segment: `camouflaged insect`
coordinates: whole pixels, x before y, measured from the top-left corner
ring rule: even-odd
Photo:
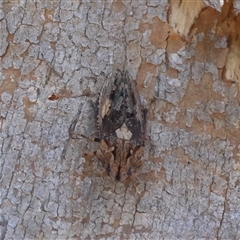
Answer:
[[[98,115],[98,124],[100,147],[96,154],[98,158],[106,169],[109,175],[119,181],[127,178],[137,171],[141,166],[143,162],[143,148],[145,139],[146,111],[141,104],[139,95],[135,83],[127,72],[121,72],[119,69],[116,74],[110,79],[106,83],[102,90],[99,100]]]

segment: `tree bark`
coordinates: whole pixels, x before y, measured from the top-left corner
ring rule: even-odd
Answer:
[[[240,239],[240,132],[239,128],[240,112],[239,98],[240,82],[240,7],[238,2],[228,1],[221,6],[220,2],[212,0],[196,1],[179,0],[169,1],[81,1],[3,1],[0,10],[1,38],[0,51],[1,60],[0,91],[0,239],[99,239],[103,238],[118,239]],[[97,131],[94,104],[108,75],[112,73],[117,66],[128,71],[136,81],[143,105],[148,109],[146,143],[144,150],[145,163],[137,175],[123,182],[117,182],[109,177],[94,154],[100,145],[85,138],[73,139],[68,132],[73,119],[78,119],[74,133],[94,137]]]

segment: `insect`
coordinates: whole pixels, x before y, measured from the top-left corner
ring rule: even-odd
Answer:
[[[109,175],[118,181],[124,180],[132,175],[140,168],[143,163],[143,149],[145,141],[145,131],[147,110],[142,107],[136,84],[130,76],[128,72],[117,70],[115,74],[108,78],[101,91],[98,103],[96,114],[98,129],[98,137],[92,140],[99,142],[99,148],[95,153],[98,159],[99,159]],[[70,131],[72,131],[76,124],[75,120],[70,127]],[[83,137],[88,138],[82,135],[80,135]]]
[[[98,115],[98,131],[100,144],[100,148],[97,150],[96,155],[103,165],[109,175],[119,181],[128,178],[140,168],[143,163],[143,148],[145,140],[145,131],[147,110],[142,107],[138,91],[135,83],[130,76],[128,72],[119,70],[104,85],[99,98]]]

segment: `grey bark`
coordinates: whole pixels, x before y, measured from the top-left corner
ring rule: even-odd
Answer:
[[[240,55],[238,2],[227,1],[222,8],[219,1],[201,1],[193,8],[194,4],[186,1],[133,1],[126,1],[49,1],[1,1],[0,12],[1,35],[0,52],[1,59],[0,88],[0,233],[1,239],[105,239],[240,239],[240,233],[240,132],[239,128],[240,112],[239,99],[240,74],[239,59]],[[148,108],[147,141],[145,148],[145,163],[138,175],[124,182],[116,182],[110,178],[92,153],[98,148],[98,144],[84,139],[72,139],[68,130],[74,118],[79,118],[75,132],[92,137],[97,132],[92,102],[96,100],[107,75],[111,73],[116,65],[128,70],[137,83],[143,104]]]

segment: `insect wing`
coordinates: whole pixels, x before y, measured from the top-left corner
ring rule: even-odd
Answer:
[[[132,138],[136,143],[136,145],[142,145],[144,140],[145,131],[146,119],[146,114],[143,112],[145,111],[142,107],[138,91],[136,87],[136,83],[135,83],[127,72],[125,74],[125,80],[126,78],[125,84],[127,85],[126,90],[126,117],[125,121],[126,125],[130,130],[132,133]]]

